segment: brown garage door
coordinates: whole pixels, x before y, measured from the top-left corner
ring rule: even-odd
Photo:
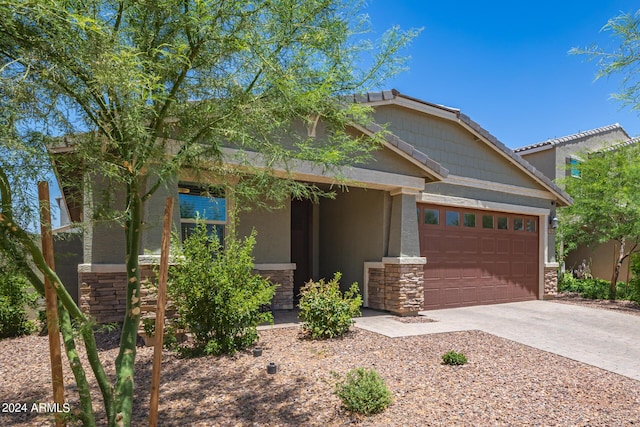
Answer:
[[[539,230],[538,217],[424,204],[418,204],[421,256],[428,258],[424,268],[424,308],[431,309],[509,302],[537,299],[538,289],[539,248],[538,244]]]

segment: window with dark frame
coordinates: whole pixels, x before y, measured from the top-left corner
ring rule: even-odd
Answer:
[[[202,221],[205,225],[208,234],[217,236],[219,242],[223,242],[225,234],[225,229],[227,222],[227,206],[224,188],[220,187],[206,187],[180,183],[178,187],[179,195],[180,220],[182,240],[189,236],[195,228],[198,221]]]

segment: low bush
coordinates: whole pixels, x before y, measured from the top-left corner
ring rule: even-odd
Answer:
[[[27,309],[36,307],[38,296],[31,289],[27,279],[16,273],[11,271],[4,271],[0,273],[0,338],[15,337],[29,334],[35,331],[36,327],[35,322],[29,319]]]
[[[392,400],[392,394],[379,374],[373,369],[367,369],[360,367],[348,372],[345,379],[337,384],[336,389],[336,394],[341,400],[345,408],[351,411],[363,414],[373,414],[381,412],[391,404]]]
[[[442,355],[443,364],[455,366],[459,365],[463,365],[467,363],[467,358],[463,353],[459,353],[452,350]]]
[[[326,283],[323,278],[319,282],[310,281],[301,289],[299,306],[300,310],[299,317],[302,321],[302,328],[313,339],[335,338],[346,334],[353,323],[353,318],[361,314],[360,309],[362,302],[357,283],[353,283],[349,289],[343,294],[340,289],[339,282],[342,273],[337,272],[332,280]]]
[[[571,292],[580,294],[581,297],[589,299],[608,299],[610,290],[610,282],[606,280],[594,278],[582,279],[575,279],[570,273],[566,273],[559,279],[558,288],[558,292]],[[636,286],[631,283],[628,285],[623,282],[617,282],[616,295],[617,299],[634,299],[637,291]]]
[[[179,351],[184,354],[194,356],[205,354],[232,354],[239,350],[249,347],[258,339],[257,324],[274,322],[272,314],[260,309],[264,306],[270,304],[275,292],[275,286],[266,279],[253,272],[252,250],[255,245],[255,232],[243,240],[232,237],[226,238],[224,248],[216,237],[208,235],[206,226],[200,222],[194,231],[181,245],[174,244],[178,262],[169,268],[168,296],[175,305],[177,312],[177,319],[173,324],[176,328],[183,327],[193,335],[194,341],[192,347],[178,346]]]

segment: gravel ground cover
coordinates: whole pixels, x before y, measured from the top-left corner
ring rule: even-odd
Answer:
[[[259,345],[263,350],[262,356],[254,358],[250,350],[231,357],[207,357],[195,359],[180,359],[165,350],[163,358],[162,385],[160,393],[160,426],[167,426],[535,426],[627,426],[640,424],[640,382],[619,375],[477,331],[471,331],[402,338],[389,338],[354,328],[346,337],[337,340],[311,341],[301,337],[299,327],[260,331]],[[0,341],[0,403],[51,403],[47,337],[30,336]],[[339,399],[332,393],[337,377],[358,366],[374,367],[386,381],[394,396],[393,404],[383,413],[371,416],[354,415],[341,408]],[[148,403],[153,349],[140,347],[138,351],[136,381],[136,401],[133,426],[147,425]],[[0,413],[0,426],[50,426],[53,416],[43,412]],[[114,332],[100,336],[101,356],[111,376],[117,351],[118,333]],[[470,363],[459,367],[444,366],[440,357],[449,350],[464,352]],[[71,410],[78,408],[72,376],[65,365],[65,382]],[[279,367],[276,374],[268,375],[266,366],[272,361]]]

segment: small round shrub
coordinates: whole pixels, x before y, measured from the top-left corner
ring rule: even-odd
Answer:
[[[343,294],[340,290],[339,282],[341,275],[338,271],[332,280],[326,283],[322,278],[319,282],[310,281],[300,290],[299,317],[303,322],[302,329],[313,339],[335,338],[346,334],[353,323],[353,317],[359,316],[362,301],[357,283],[353,283],[348,291]]]
[[[336,394],[341,399],[342,403],[346,409],[362,414],[373,414],[380,413],[390,405],[392,401],[392,396],[390,391],[381,377],[374,369],[368,369],[360,367],[348,372],[344,381],[338,383],[336,387]]]
[[[459,365],[463,365],[467,363],[467,357],[462,353],[458,353],[452,350],[442,355],[443,364],[456,366]]]

